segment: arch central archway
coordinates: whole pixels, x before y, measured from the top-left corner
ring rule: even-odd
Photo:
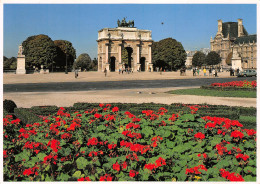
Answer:
[[[145,57],[141,57],[140,61],[141,67],[140,65],[141,71],[145,71]]]
[[[129,68],[127,67],[131,68],[132,66],[132,57],[133,49],[130,47],[125,47],[122,52],[122,61],[125,65],[125,68]]]
[[[110,60],[110,70],[111,72],[115,72],[115,62],[116,58],[115,57],[111,57]]]

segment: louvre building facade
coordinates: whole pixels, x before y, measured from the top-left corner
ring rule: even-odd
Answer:
[[[228,59],[226,58],[231,58],[234,51],[237,51],[238,54],[241,59],[241,64],[242,68],[256,68],[257,66],[257,36],[256,34],[250,35],[248,33],[243,25],[242,20],[243,19],[238,19],[238,22],[224,22],[223,24],[222,20],[218,20],[218,30],[216,35],[214,39],[213,40],[211,36],[210,44],[211,46],[211,51],[214,51],[218,53],[222,59],[221,65],[227,67],[227,63]]]

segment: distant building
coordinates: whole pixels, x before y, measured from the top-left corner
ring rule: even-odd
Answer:
[[[226,59],[231,52],[233,55],[233,51],[236,50],[238,54],[241,59],[241,64],[242,68],[256,68],[257,66],[256,62],[257,60],[256,55],[257,57],[257,36],[256,34],[252,35],[249,35],[246,30],[244,26],[243,27],[242,19],[238,19],[238,22],[226,22],[222,23],[222,20],[218,20],[218,30],[214,39],[213,40],[211,36],[210,44],[211,46],[211,51],[214,51],[220,54],[221,59],[222,57],[221,65],[226,66],[227,66],[226,61]]]
[[[191,68],[192,66],[192,59],[194,55],[197,51],[198,50],[194,51],[186,51],[187,56],[185,64],[186,68]],[[210,49],[208,48],[201,48],[200,51],[206,55],[210,52]]]

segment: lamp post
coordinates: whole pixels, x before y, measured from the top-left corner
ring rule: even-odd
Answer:
[[[66,63],[65,74],[68,74],[67,65],[67,50],[66,52]]]

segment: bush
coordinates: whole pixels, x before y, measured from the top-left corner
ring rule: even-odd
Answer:
[[[14,112],[15,116],[19,118],[21,120],[21,124],[32,124],[38,122],[42,120],[43,119],[33,113],[32,110],[31,110],[27,108],[16,108]]]
[[[16,104],[14,104],[16,103],[11,100],[9,100],[5,99],[3,102],[3,108],[6,112],[10,113],[14,113],[14,109],[17,108]]]

